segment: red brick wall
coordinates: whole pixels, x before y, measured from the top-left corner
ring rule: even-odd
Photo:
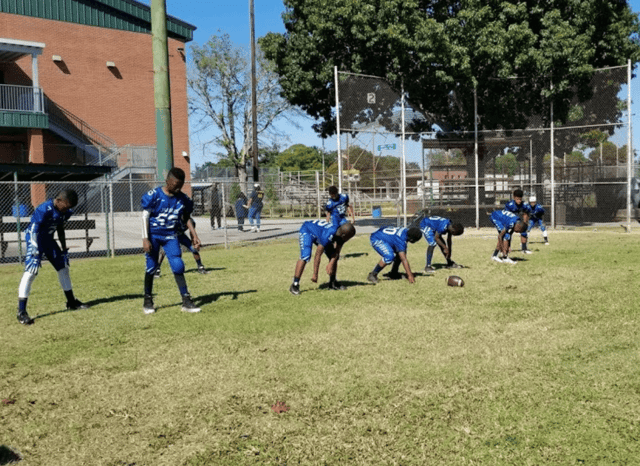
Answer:
[[[151,34],[136,33],[4,13],[0,13],[0,35],[5,38],[45,43],[44,52],[38,57],[39,79],[40,85],[49,98],[85,121],[100,132],[115,140],[118,145],[156,145],[152,44]],[[169,61],[171,89],[174,159],[175,165],[186,171],[189,180],[190,172],[189,160],[182,156],[183,151],[189,153],[189,141],[187,111],[186,66],[184,56],[176,49],[186,47],[183,42],[169,38]],[[32,78],[31,56],[19,60],[17,64],[28,77]],[[52,60],[53,55],[61,55],[63,62],[61,67]],[[6,73],[4,79],[12,84],[13,73]],[[107,61],[115,62],[116,68],[112,70],[105,65]]]

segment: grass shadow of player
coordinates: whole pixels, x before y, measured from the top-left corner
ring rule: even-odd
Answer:
[[[7,446],[5,445],[0,445],[0,465],[4,465],[15,464],[23,459],[21,455]]]
[[[218,271],[222,270],[226,270],[226,268],[224,267],[205,267],[205,270],[208,272]],[[200,273],[198,268],[190,268],[185,270],[186,273]]]
[[[247,294],[252,293],[257,293],[257,290],[244,290],[242,291],[230,291],[215,293],[193,297],[193,300],[196,305],[200,306],[212,303],[217,301],[222,297],[227,296],[231,296],[231,300],[237,300],[239,295]]]
[[[64,313],[71,312],[75,312],[83,310],[87,311],[99,304],[121,301],[126,300],[138,299],[143,300],[143,294],[126,294],[124,295],[112,296],[93,300],[84,302],[91,307],[88,309],[63,309],[43,314],[32,316],[33,321],[34,320],[59,314]]]
[[[341,256],[341,259],[352,258],[356,258],[369,255],[369,253],[365,252],[360,252],[356,253],[352,253],[346,254]]]
[[[349,281],[337,280],[339,284],[345,287],[346,288],[348,288],[356,286],[368,286],[373,284],[368,282]],[[323,290],[330,289],[329,286],[330,286],[329,282],[326,282],[319,285],[317,289]]]

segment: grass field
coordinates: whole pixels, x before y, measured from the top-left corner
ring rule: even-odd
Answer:
[[[530,257],[514,252],[518,265],[497,264],[488,260],[496,241],[492,230],[470,231],[454,241],[454,259],[470,268],[454,272],[467,282],[463,288],[446,287],[447,270],[438,270],[435,276],[419,275],[414,286],[403,280],[368,284],[365,277],[379,259],[363,235],[345,245],[338,276],[349,289],[339,293],[311,283],[309,267],[302,279],[300,296],[290,296],[288,289],[299,252],[296,239],[234,248],[204,250],[203,259],[212,274],[197,275],[192,257],[185,256],[191,293],[204,312],[193,315],[182,313],[177,289],[166,263],[155,289],[158,312],[150,317],[142,313],[143,256],[72,261],[71,274],[77,297],[92,304],[91,309],[67,312],[54,270],[46,263],[34,285],[28,307],[36,325],[22,327],[15,318],[20,266],[0,266],[0,282],[4,296],[0,324],[0,464],[6,464],[16,451],[25,465],[341,465],[447,465],[638,464],[640,429],[639,286],[640,232],[624,233],[622,229],[590,229],[550,232],[551,246],[542,245],[536,229]],[[410,245],[408,256],[415,272],[423,269],[426,244]],[[271,409],[278,401],[286,406],[283,411]],[[443,263],[438,250],[433,263]]]

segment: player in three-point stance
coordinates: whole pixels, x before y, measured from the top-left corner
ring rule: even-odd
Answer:
[[[531,213],[531,209],[529,205],[523,201],[524,192],[520,189],[513,190],[513,199],[505,203],[504,209],[517,215],[521,216],[522,221],[526,224],[529,220],[529,217]],[[527,231],[525,231],[520,234],[521,242],[521,249],[524,254],[533,254],[527,247]]]
[[[547,233],[545,223],[544,225],[543,217],[545,213],[545,209],[538,203],[535,195],[531,195],[529,198],[529,205],[531,210],[529,226],[527,232],[528,234],[534,226],[538,225],[542,233],[544,240],[544,245],[549,245]]]
[[[402,228],[398,228],[391,226],[387,226],[379,229],[370,235],[370,242],[372,246],[382,257],[380,261],[370,273],[367,278],[369,282],[378,283],[377,274],[387,265],[398,261],[397,271],[400,261],[407,273],[407,277],[410,283],[414,283],[415,279],[406,256],[407,243],[414,243],[420,240],[422,233],[418,227]]]
[[[520,219],[516,214],[505,209],[492,212],[491,216],[491,220],[499,232],[496,248],[492,256],[493,261],[502,263],[517,264],[508,255],[510,247],[510,242],[513,232],[521,233],[527,230],[528,224]],[[498,256],[501,252],[502,257]]]
[[[300,295],[299,283],[306,264],[311,258],[313,244],[317,244],[313,267],[312,282],[317,283],[318,279],[319,268],[323,252],[329,259],[329,263],[325,269],[330,277],[329,288],[335,290],[342,290],[346,289],[336,281],[337,269],[337,263],[342,246],[355,235],[355,228],[352,223],[347,222],[340,226],[321,220],[305,221],[299,231],[300,258],[296,263],[293,282],[289,290],[292,295]]]
[[[178,239],[179,243],[192,253],[197,266],[198,273],[203,274],[208,274],[209,272],[203,265],[199,251],[199,246],[197,249],[193,244],[192,239],[187,236],[188,227],[185,224],[185,222],[181,222],[178,231]],[[155,273],[156,278],[161,276],[161,265],[166,255],[163,248],[159,253],[158,266]],[[195,230],[196,224],[192,217],[187,220],[192,223]]]
[[[338,188],[332,185],[328,190],[330,198],[325,206],[326,216],[326,221],[334,224],[340,226],[348,221],[347,217],[347,213],[349,213],[351,217],[352,221],[355,225],[355,217],[353,208],[349,203],[349,195],[339,193]]]
[[[158,266],[158,257],[161,246],[165,252],[182,298],[182,311],[192,313],[200,312],[200,308],[194,304],[189,293],[184,275],[185,268],[178,238],[180,221],[184,221],[193,240],[193,246],[197,249],[200,245],[200,240],[190,219],[193,208],[193,201],[185,194],[181,190],[184,184],[185,174],[182,169],[174,167],[169,171],[164,185],[148,192],[142,197],[141,204],[143,210],[142,221],[143,250],[146,254],[146,269],[144,285],[144,299],[143,310],[145,314],[150,314],[155,312],[152,294],[154,274]]]
[[[435,269],[431,264],[434,250],[437,244],[442,252],[447,263],[447,268],[457,268],[461,267],[451,259],[452,251],[452,236],[458,236],[464,234],[464,229],[463,225],[459,223],[453,224],[450,219],[436,216],[426,217],[420,222],[419,226],[428,244],[426,255],[426,265],[424,271],[428,273],[434,273]],[[447,233],[447,239],[446,244],[442,236]]]
[[[90,306],[79,301],[74,295],[69,273],[69,261],[64,228],[64,224],[73,214],[73,208],[78,204],[78,197],[76,192],[72,190],[63,190],[55,198],[47,201],[36,208],[31,218],[31,222],[26,231],[26,242],[27,248],[25,260],[25,270],[19,286],[18,312],[17,317],[19,322],[28,326],[34,322],[27,313],[27,302],[33,282],[38,273],[43,255],[48,259],[57,272],[60,284],[65,294],[67,301],[66,307],[71,310],[86,309]],[[54,240],[54,232],[57,232],[60,245]]]

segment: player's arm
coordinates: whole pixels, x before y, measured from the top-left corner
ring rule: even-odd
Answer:
[[[340,252],[344,243],[343,241],[335,241],[331,252],[329,255],[329,262],[326,268],[326,272],[329,276],[337,274],[337,264],[340,256]],[[329,252],[328,248],[326,252]]]
[[[353,207],[349,204],[347,208],[347,212],[350,213],[352,219],[352,223],[356,224],[355,223],[355,215]]]
[[[150,211],[146,210],[142,210],[142,237],[143,251],[147,253],[151,252],[152,248],[152,245],[150,241],[150,226],[149,222],[151,215]]]
[[[190,234],[194,248],[199,251],[201,244],[201,242],[197,234],[194,223],[190,216],[191,215],[188,215],[186,224]]]
[[[317,283],[318,279],[318,277],[319,269],[322,257],[325,247],[320,244],[318,244],[316,248],[316,252],[314,257],[313,272],[311,279],[312,282]]]
[[[448,242],[449,246],[446,245],[444,241],[441,234],[439,232],[435,232],[434,239],[440,248],[445,258],[448,260],[450,256],[450,244],[451,246],[450,235]]]
[[[504,238],[507,232],[507,228],[503,228],[499,234],[498,238],[498,242],[500,245],[500,251],[505,255],[507,255],[509,251],[508,252],[509,246],[509,242],[506,240]]]
[[[407,277],[410,283],[415,283],[415,279],[410,267],[408,260],[404,251],[401,251],[397,253],[407,274]]]

